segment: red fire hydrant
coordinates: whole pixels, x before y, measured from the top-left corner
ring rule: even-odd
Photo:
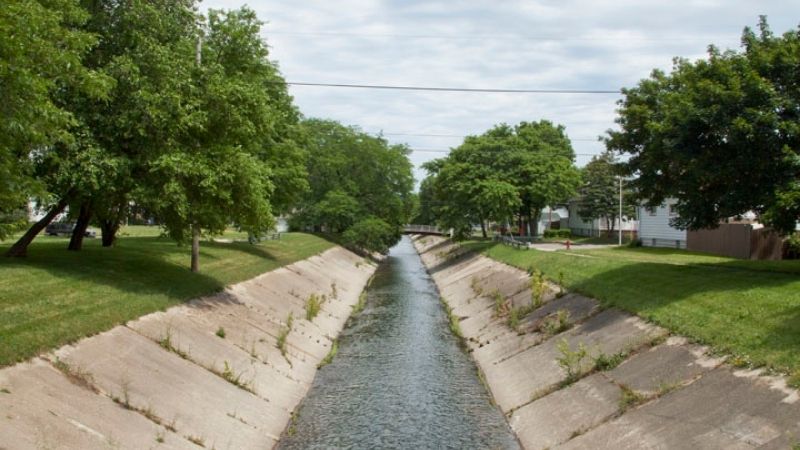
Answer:
[[[570,250],[571,246],[571,242],[568,238],[564,243],[566,247],[567,250]]]

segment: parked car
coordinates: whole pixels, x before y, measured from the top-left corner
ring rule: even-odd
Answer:
[[[59,222],[55,223],[52,223],[47,226],[45,230],[45,233],[50,236],[71,235],[75,227],[75,223],[71,222]],[[94,238],[97,236],[97,232],[93,229],[87,228],[83,236],[90,238]]]

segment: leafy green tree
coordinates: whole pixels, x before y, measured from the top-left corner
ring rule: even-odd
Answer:
[[[0,10],[0,100],[3,106],[0,121],[0,181],[0,214],[10,214],[26,206],[30,196],[39,196],[44,204],[50,204],[51,198],[46,188],[35,175],[35,161],[56,142],[70,142],[74,139],[71,128],[77,123],[73,114],[57,100],[57,93],[66,89],[74,90],[89,98],[104,99],[111,80],[101,74],[89,69],[82,64],[82,58],[97,41],[98,37],[80,28],[89,19],[86,11],[81,8],[77,0],[6,0]],[[67,206],[56,203],[49,216],[54,217]],[[0,224],[0,239],[6,238],[8,230]],[[19,247],[9,255],[24,255],[24,248]],[[37,227],[38,231],[44,228],[45,223]]]
[[[574,152],[562,126],[556,126],[545,120],[538,122],[523,122],[513,127],[503,124],[497,126],[478,136],[467,137],[462,145],[452,150],[448,157],[426,164],[430,177],[428,182],[433,188],[436,219],[443,227],[454,228],[457,235],[469,232],[472,223],[480,223],[485,232],[485,220],[503,222],[516,216],[522,229],[524,224],[533,224],[533,229],[527,228],[529,232],[537,233],[536,226],[542,209],[546,206],[564,201],[574,194],[579,182],[579,173],[573,164]]]
[[[613,232],[615,225],[615,218],[619,217],[619,187],[619,178],[620,174],[619,165],[614,159],[614,155],[608,151],[594,158],[582,169],[582,184],[579,190],[580,200],[578,214],[583,220],[592,220],[601,219],[606,221],[606,229]],[[623,187],[623,217],[633,217],[635,213],[635,202],[627,189]]]
[[[370,253],[372,252],[387,253],[390,247],[400,239],[400,230],[396,227],[391,225],[380,219],[373,217],[369,217],[359,221],[346,230],[342,235],[343,242],[348,246],[357,250]]]
[[[678,214],[672,224],[681,228],[697,229],[717,226],[720,220],[752,210],[759,214],[764,222],[785,233],[793,230],[800,216],[800,80],[800,36],[797,29],[775,37],[762,16],[759,35],[746,28],[742,40],[745,50],[721,52],[712,46],[707,59],[692,62],[677,58],[670,74],[655,71],[635,87],[624,90],[624,98],[619,102],[618,131],[608,131],[607,148],[630,155],[625,172],[636,177],[633,182],[638,193],[649,206],[659,205],[667,198],[676,197]]]
[[[309,119],[302,122],[309,155],[307,169],[310,188],[295,212],[292,222],[295,227],[309,227],[320,231],[324,226],[328,231],[343,232],[354,224],[368,218],[379,219],[397,230],[408,222],[412,201],[411,192],[413,185],[412,167],[408,157],[409,149],[401,145],[389,145],[385,139],[366,134],[356,128],[344,126],[334,121],[315,119]]]

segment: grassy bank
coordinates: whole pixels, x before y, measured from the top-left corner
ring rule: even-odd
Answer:
[[[800,381],[800,261],[745,261],[668,249],[639,249],[619,248],[571,252],[551,252],[516,250],[510,247],[486,242],[467,242],[466,246],[495,259],[523,269],[538,268],[554,281],[562,273],[566,288],[598,299],[606,305],[620,308],[639,315],[672,331],[711,345],[717,350],[735,355],[734,363],[761,366],[795,374],[795,381]]]
[[[259,274],[313,255],[330,248],[333,244],[317,236],[295,233],[284,234],[280,241],[267,241],[261,244],[202,242],[199,274],[188,271],[189,248],[177,246],[173,241],[158,236],[158,228],[138,227],[123,230],[115,248],[102,248],[98,239],[86,239],[82,252],[69,252],[65,250],[67,238],[40,237],[31,245],[28,258],[0,258],[0,365],[6,365],[26,359],[41,352],[108,329],[142,315],[178,304],[192,298],[218,291],[226,285],[245,280]],[[0,243],[0,253],[9,247],[11,242]]]

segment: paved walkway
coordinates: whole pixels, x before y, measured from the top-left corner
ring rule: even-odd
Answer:
[[[800,396],[780,378],[763,376],[757,371],[736,370],[708,354],[707,349],[617,309],[602,309],[596,300],[574,294],[557,296],[557,286],[549,286],[542,305],[520,321],[517,331],[510,328],[508,309],[531,304],[530,280],[527,273],[477,254],[464,255],[450,242],[438,237],[417,238],[414,242],[442,295],[458,318],[463,335],[497,403],[525,448],[532,449],[789,449],[800,443]],[[558,360],[574,359],[568,366],[578,376],[572,376]],[[580,358],[581,349],[587,354]]]

